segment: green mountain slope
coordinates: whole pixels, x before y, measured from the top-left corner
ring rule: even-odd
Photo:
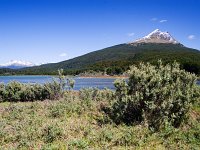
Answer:
[[[200,51],[193,49],[185,47],[180,44],[157,44],[148,43],[144,44],[133,45],[129,44],[122,44],[110,47],[83,55],[72,59],[57,63],[47,64],[39,66],[27,68],[16,70],[9,71],[15,74],[56,74],[58,69],[63,68],[66,74],[77,74],[81,72],[89,70],[102,71],[106,71],[111,74],[113,73],[116,74],[126,70],[130,65],[139,63],[140,61],[155,63],[158,59],[162,59],[165,62],[172,62],[175,60],[181,63],[182,68],[186,69],[187,71],[194,72],[197,74],[200,74]]]

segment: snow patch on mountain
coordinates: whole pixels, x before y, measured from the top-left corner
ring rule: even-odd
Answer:
[[[133,42],[128,43],[131,44],[147,43],[167,43],[176,44],[180,44],[179,42],[172,37],[170,33],[166,31],[167,32],[163,32],[158,29],[155,30],[146,36],[144,36],[144,37]]]

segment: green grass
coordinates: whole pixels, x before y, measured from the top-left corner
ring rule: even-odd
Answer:
[[[102,106],[109,106],[112,100],[112,92],[108,90],[100,91],[96,90],[95,93],[89,90],[76,92],[70,92],[66,93],[63,99],[52,101],[48,100],[44,101],[8,103],[10,102],[0,103],[0,149],[43,149],[45,150],[58,149],[117,149],[121,150],[126,149],[160,149],[158,150],[167,149],[199,149],[200,145],[200,107],[197,103],[190,112],[190,116],[188,121],[185,125],[178,129],[175,129],[171,127],[166,128],[166,129],[156,133],[151,131],[143,125],[130,126],[124,125],[115,125],[104,113],[101,109]]]

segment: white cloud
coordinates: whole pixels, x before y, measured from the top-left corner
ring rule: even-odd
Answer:
[[[128,33],[127,36],[131,37],[135,35],[135,33]]]
[[[157,21],[159,19],[155,18],[152,18],[151,21]]]
[[[190,40],[194,40],[196,38],[195,35],[189,35],[188,38]]]
[[[62,53],[58,56],[63,57],[67,56],[67,54],[66,53]]]
[[[169,21],[167,20],[163,20],[165,19],[161,20],[158,22],[163,23]]]
[[[151,21],[155,22],[164,23],[168,21],[169,20],[163,19],[161,19],[161,20],[157,18],[151,18]]]

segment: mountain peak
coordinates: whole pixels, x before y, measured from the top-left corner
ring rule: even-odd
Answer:
[[[160,32],[161,32],[160,29],[156,29],[151,33]]]
[[[147,43],[161,43],[180,44],[179,42],[172,37],[170,33],[166,31],[167,32],[163,32],[158,29],[155,29],[155,30],[146,36],[144,36],[144,37],[133,42],[128,43],[130,44],[134,44]]]

